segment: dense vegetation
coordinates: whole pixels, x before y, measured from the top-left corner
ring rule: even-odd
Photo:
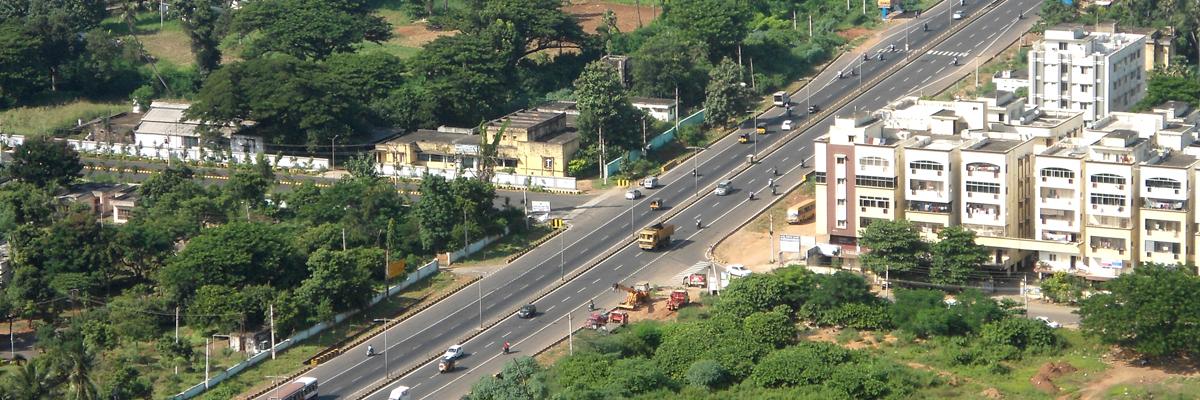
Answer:
[[[575,352],[544,368],[529,359],[518,359],[506,366],[498,378],[486,377],[476,383],[469,398],[474,400],[495,399],[588,398],[690,399],[703,398],[872,399],[921,398],[935,392],[926,392],[948,383],[930,371],[916,369],[868,351],[848,349],[834,343],[804,339],[802,334],[811,326],[844,328],[844,333],[859,330],[887,331],[911,341],[914,336],[936,344],[946,365],[983,368],[991,374],[1006,374],[1012,364],[1026,357],[1059,353],[1067,341],[1058,333],[1041,322],[1018,317],[1013,303],[994,301],[978,292],[969,291],[958,294],[955,302],[946,302],[944,292],[929,290],[898,290],[895,303],[873,296],[862,278],[845,272],[829,275],[815,275],[801,266],[791,266],[772,273],[737,279],[717,298],[706,298],[704,309],[684,308],[677,323],[642,322],[576,345]]]
[[[349,176],[324,189],[305,184],[286,194],[273,194],[274,177],[268,167],[237,169],[223,186],[204,187],[188,167],[177,164],[153,176],[136,190],[141,196],[132,218],[124,226],[101,223],[85,203],[62,203],[54,198],[81,173],[79,157],[63,142],[38,139],[17,148],[6,175],[14,180],[0,187],[0,228],[10,247],[12,275],[0,299],[0,311],[28,321],[37,331],[37,348],[46,352],[3,381],[0,394],[47,393],[46,397],[87,399],[68,392],[76,390],[98,391],[100,398],[150,398],[150,387],[164,387],[139,377],[144,368],[190,370],[196,357],[204,357],[193,337],[264,330],[270,307],[274,307],[276,333],[281,339],[316,322],[330,320],[336,313],[363,307],[382,285],[385,259],[405,259],[411,270],[431,258],[433,253],[462,246],[464,239],[524,228],[519,210],[493,208],[494,188],[480,180],[428,178],[422,183],[425,196],[416,201],[400,196],[390,182],[366,173]],[[185,330],[197,333],[176,344],[171,331],[177,309]],[[155,348],[151,356],[138,352],[109,352],[117,348]]]

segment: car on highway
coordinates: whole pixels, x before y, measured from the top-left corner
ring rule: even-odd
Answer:
[[[742,264],[733,264],[726,267],[726,271],[731,275],[739,277],[744,277],[748,276],[752,274],[752,272]]]
[[[517,315],[520,318],[526,319],[531,318],[536,315],[536,306],[532,304],[528,304],[523,306],[518,310]]]
[[[1034,319],[1042,322],[1048,326],[1048,327],[1056,329],[1061,327],[1060,323],[1052,320],[1045,316],[1039,316]]]
[[[631,189],[625,193],[625,199],[630,200],[634,200],[638,199],[642,197],[642,194],[640,190],[635,189]]]
[[[793,121],[791,120],[784,120],[781,126],[781,130],[786,131],[791,131],[793,128]]]
[[[808,112],[810,114],[815,114],[819,112],[820,111],[820,107],[816,105],[811,105],[810,107],[809,105]]]
[[[724,180],[726,181],[719,182],[714,190],[714,194],[720,196],[724,196],[728,194],[732,191],[732,183],[728,180]]]
[[[388,400],[410,400],[410,387],[406,386],[398,386],[393,388],[388,397]]]
[[[764,134],[768,133],[768,128],[766,123],[759,123],[756,127],[756,132],[759,134]]]
[[[463,345],[453,345],[448,348],[441,358],[443,360],[451,361],[462,357],[464,354]]]
[[[955,20],[959,20],[963,19],[964,15],[963,11],[959,10],[961,11],[956,11],[952,14],[952,18]]]
[[[659,179],[655,176],[650,176],[642,179],[642,187],[649,189],[655,189],[659,184]]]

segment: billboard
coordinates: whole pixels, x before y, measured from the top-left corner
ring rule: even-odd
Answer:
[[[406,260],[400,259],[401,260],[391,261],[387,266],[387,279],[391,279],[396,277],[404,273],[406,266]]]

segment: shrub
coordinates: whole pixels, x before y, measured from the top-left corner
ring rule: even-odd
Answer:
[[[847,328],[838,333],[836,337],[837,342],[841,344],[845,344],[859,340],[861,337],[860,333],[854,328]]]
[[[1043,294],[1053,301],[1061,303],[1074,303],[1081,299],[1083,291],[1086,286],[1084,279],[1080,277],[1060,271],[1044,279],[1043,279],[1040,286]]]
[[[882,304],[849,303],[841,305],[836,308],[823,312],[817,322],[822,325],[829,325],[869,330],[884,329],[890,326],[890,322],[886,307]]]
[[[645,393],[670,384],[670,379],[648,359],[639,357],[615,360],[609,369],[609,379],[607,384],[610,392],[620,394],[620,397],[629,397],[634,394]]]
[[[1039,321],[1021,318],[1009,318],[984,325],[980,333],[981,341],[992,345],[1010,345],[1022,351],[1042,352],[1060,348],[1063,342],[1062,338],[1051,328]]]
[[[760,312],[752,314],[743,321],[743,329],[748,339],[777,348],[787,345],[793,342],[797,334],[795,326],[787,315],[780,312],[774,311],[770,312]]]
[[[834,344],[822,342],[804,342],[798,345],[774,352],[766,356],[755,366],[750,378],[751,382],[761,387],[782,387],[818,384],[828,379],[834,372],[837,365],[852,361],[856,358],[856,353]]]
[[[721,387],[727,378],[727,373],[721,365],[715,361],[710,359],[695,361],[688,369],[686,373],[686,379],[688,383],[694,386],[702,387],[711,389]]]

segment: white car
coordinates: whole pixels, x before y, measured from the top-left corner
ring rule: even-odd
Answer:
[[[718,183],[713,193],[719,196],[724,196],[728,194],[732,191],[732,185],[731,181],[728,180]]]
[[[752,274],[752,272],[742,264],[733,264],[726,267],[726,271],[731,275],[739,277],[744,277],[748,276]]]
[[[454,360],[463,356],[464,355],[463,346],[461,345],[453,345],[448,348],[441,358],[444,360]]]
[[[791,120],[784,120],[781,126],[781,130],[785,131],[789,131],[793,129],[793,121]]]
[[[642,193],[639,190],[635,189],[631,189],[625,193],[625,198],[628,200],[634,200],[638,199],[642,197]]]
[[[953,19],[955,20],[959,20],[963,19],[964,16],[963,11],[955,11],[952,16]]]
[[[650,176],[645,178],[644,178],[641,184],[645,188],[650,189],[654,189],[658,186],[659,182],[657,176]]]
[[[1045,316],[1039,316],[1034,319],[1042,322],[1048,326],[1048,327],[1056,329],[1061,327],[1061,324],[1057,322],[1052,320]]]

